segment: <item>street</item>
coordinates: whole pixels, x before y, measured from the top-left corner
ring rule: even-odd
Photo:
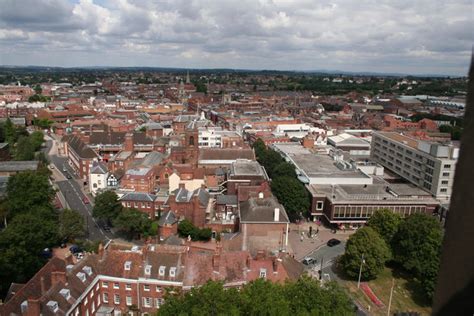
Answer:
[[[86,235],[87,239],[92,241],[103,240],[112,238],[112,235],[103,231],[92,216],[92,208],[93,208],[91,199],[85,195],[81,189],[81,185],[76,178],[74,172],[67,162],[67,158],[57,156],[55,153],[53,141],[50,137],[45,137],[46,141],[46,147],[42,149],[48,156],[51,164],[54,165],[55,170],[53,169],[54,182],[64,197],[66,202],[66,207],[78,211],[84,218],[87,230]],[[91,202],[87,204],[84,202],[85,198]],[[71,177],[71,179],[67,179],[68,173]]]

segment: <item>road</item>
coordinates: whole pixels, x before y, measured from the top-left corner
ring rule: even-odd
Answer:
[[[66,201],[66,207],[78,211],[84,218],[87,230],[86,238],[92,241],[111,239],[113,236],[109,233],[104,232],[99,226],[96,221],[92,216],[92,205],[89,203],[84,203],[85,198],[90,201],[90,198],[85,196],[85,195],[81,189],[81,184],[74,174],[72,169],[67,162],[67,158],[57,156],[55,153],[53,141],[51,138],[47,137],[46,146],[42,149],[49,157],[50,162],[54,167],[53,175],[58,189],[60,190]],[[71,179],[67,179],[67,175],[71,175]]]

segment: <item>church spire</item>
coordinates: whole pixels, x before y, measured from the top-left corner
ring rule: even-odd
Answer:
[[[187,71],[186,80],[186,84],[190,84],[190,80],[189,71]]]

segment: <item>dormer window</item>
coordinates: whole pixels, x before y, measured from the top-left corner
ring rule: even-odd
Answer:
[[[82,270],[88,275],[91,276],[92,274],[92,268],[89,266],[84,266]]]
[[[166,267],[164,266],[160,266],[159,269],[159,276],[163,276],[165,275],[165,271]]]
[[[28,302],[29,301],[25,300],[21,303],[21,309],[22,315],[24,312],[25,314],[28,308]]]
[[[51,311],[55,313],[58,311],[59,307],[57,302],[55,301],[50,301],[47,303],[48,309],[49,307]]]
[[[86,280],[86,276],[83,272],[79,272],[75,275],[83,282],[87,281]]]
[[[176,267],[171,267],[169,273],[170,277],[175,277],[176,275]]]
[[[128,271],[132,268],[131,267],[132,262],[130,261],[126,261],[124,265],[124,269],[127,271]]]
[[[267,273],[266,269],[262,268],[260,270],[260,278],[266,278],[266,271]]]
[[[69,300],[71,296],[70,291],[71,290],[67,289],[63,288],[65,289],[61,289],[59,293],[67,300]]]
[[[145,268],[145,275],[151,275],[151,270],[152,266],[150,265],[146,265]]]

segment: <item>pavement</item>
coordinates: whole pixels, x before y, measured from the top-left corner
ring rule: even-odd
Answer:
[[[93,241],[101,240],[102,241],[113,238],[112,234],[103,231],[92,216],[93,199],[85,193],[83,186],[80,180],[75,176],[74,171],[69,165],[66,157],[57,156],[57,141],[49,136],[45,136],[46,142],[46,147],[42,149],[48,154],[51,164],[55,166],[51,170],[55,185],[61,194],[60,200],[65,201],[65,207],[78,211],[84,218],[87,230],[87,239]],[[85,197],[90,203],[84,203]],[[67,175],[71,175],[71,179],[67,179]]]

